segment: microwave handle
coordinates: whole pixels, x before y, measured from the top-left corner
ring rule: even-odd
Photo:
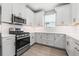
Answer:
[[[26,24],[26,18],[24,21],[24,24]]]

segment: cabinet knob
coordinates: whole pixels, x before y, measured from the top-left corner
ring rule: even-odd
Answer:
[[[67,40],[67,45],[69,45],[69,42]]]

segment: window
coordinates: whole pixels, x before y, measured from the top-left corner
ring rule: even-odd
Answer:
[[[56,13],[52,14],[45,15],[45,26],[48,27],[55,27],[56,15]]]

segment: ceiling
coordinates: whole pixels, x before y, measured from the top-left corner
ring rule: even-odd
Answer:
[[[70,4],[68,3],[28,3],[26,6],[34,12],[37,12],[43,10],[43,11],[47,11],[51,10],[60,5]]]

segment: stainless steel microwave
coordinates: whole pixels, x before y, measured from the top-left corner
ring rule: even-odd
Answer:
[[[12,23],[15,24],[19,25],[26,24],[26,19],[21,18],[21,17],[16,16],[12,14]]]

